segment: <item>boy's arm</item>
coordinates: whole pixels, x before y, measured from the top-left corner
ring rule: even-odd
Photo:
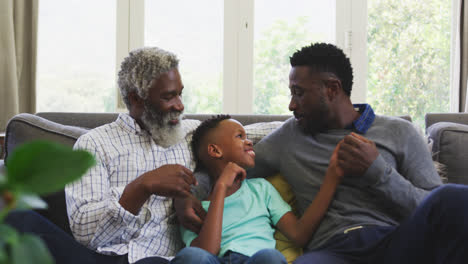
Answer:
[[[204,221],[201,229],[198,236],[192,241],[191,246],[199,247],[215,255],[219,253],[220,249],[222,228],[222,223],[224,204],[224,199],[226,195],[227,190],[226,186],[221,186],[217,184],[214,188],[213,193],[213,197],[209,207],[208,212]]]
[[[335,149],[331,157],[329,166],[327,170],[326,175],[318,193],[311,204],[306,210],[301,218],[299,219],[291,212],[286,213],[278,222],[277,225],[278,229],[287,237],[297,245],[301,247],[305,246],[312,236],[327,211],[335,193],[336,189],[344,174],[343,170],[337,165],[337,151],[341,143],[340,142]]]
[[[224,203],[224,199],[229,188],[231,186],[238,175],[242,176],[242,181],[246,176],[246,171],[234,163],[229,163],[216,183],[213,190],[211,202],[205,219],[203,225],[197,238],[192,241],[191,246],[199,247],[215,255],[219,253],[221,244],[222,226]]]

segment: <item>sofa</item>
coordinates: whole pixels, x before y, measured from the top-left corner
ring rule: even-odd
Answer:
[[[4,166],[8,166],[8,157],[16,147],[28,141],[39,139],[53,141],[72,146],[79,137],[91,129],[113,121],[117,118],[118,113],[74,113],[44,112],[35,114],[19,114],[12,118],[7,125],[5,143],[5,164],[0,160],[0,170],[5,169]],[[468,151],[464,146],[468,145],[468,113],[452,113],[448,114],[426,114],[426,134],[431,142],[434,160],[442,164],[447,182],[468,184],[468,176],[463,172],[468,171]],[[71,234],[68,222],[64,192],[63,190],[43,197],[49,206],[46,210],[37,211],[67,232]],[[231,115],[244,125],[261,122],[284,121],[292,116],[286,115]],[[207,114],[187,114],[184,118],[204,120],[213,115]],[[278,188],[283,181],[276,179],[272,179],[273,185]],[[292,204],[295,198],[290,195],[283,198]],[[405,119],[411,121],[410,116],[400,116]]]

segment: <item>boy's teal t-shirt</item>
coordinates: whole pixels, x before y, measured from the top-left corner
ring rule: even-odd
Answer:
[[[249,256],[251,256],[261,249],[270,248],[275,248],[276,242],[273,236],[275,229],[273,228],[284,214],[291,211],[291,207],[283,200],[278,192],[269,182],[262,178],[244,180],[239,190],[225,199],[223,217],[221,245],[219,256],[222,256],[229,250]],[[198,235],[193,232],[181,227],[181,234],[184,242],[188,247]],[[210,201],[202,201],[202,205],[205,210],[209,209]]]

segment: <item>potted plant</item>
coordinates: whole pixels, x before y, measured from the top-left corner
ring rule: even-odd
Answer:
[[[0,174],[0,264],[6,263],[11,264],[35,263],[42,264],[55,263],[43,241],[38,237],[32,234],[20,234],[15,229],[4,223],[4,219],[9,212],[14,209],[33,209],[46,208],[47,204],[39,196],[52,193],[64,188],[66,184],[79,179],[96,162],[91,154],[82,150],[73,150],[69,147],[46,141],[32,141],[16,148],[9,158],[5,174]]]

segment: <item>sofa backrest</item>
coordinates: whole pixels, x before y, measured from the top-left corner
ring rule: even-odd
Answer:
[[[432,125],[439,122],[448,122],[460,124],[468,125],[468,113],[427,113],[425,116],[425,124],[426,130]]]

